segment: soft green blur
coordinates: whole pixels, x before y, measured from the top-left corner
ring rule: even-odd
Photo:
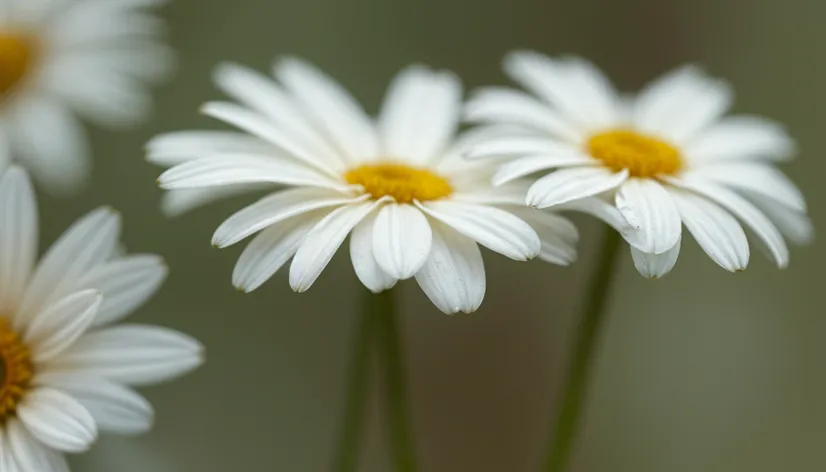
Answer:
[[[97,162],[92,186],[78,197],[59,201],[40,195],[44,244],[53,240],[75,218],[101,204],[112,204],[125,215],[125,241],[130,251],[163,253],[173,272],[160,294],[134,317],[136,321],[166,324],[194,335],[208,347],[208,363],[198,372],[172,384],[144,390],[157,409],[157,428],[144,438],[103,438],[90,453],[74,460],[75,472],[209,472],[250,471],[327,472],[337,433],[349,330],[362,293],[344,250],[307,294],[292,294],[283,271],[253,295],[236,293],[229,276],[242,245],[221,251],[210,247],[210,236],[219,223],[250,199],[227,201],[170,221],[158,212],[157,170],[143,161],[142,144],[156,132],[219,126],[196,113],[201,102],[222,97],[211,84],[211,68],[220,61],[232,60],[266,71],[274,57],[293,53],[310,59],[340,80],[372,110],[376,109],[389,79],[403,64],[419,61],[458,72],[468,87],[506,83],[499,64],[505,51],[530,47],[551,54],[576,53],[596,61],[623,89],[632,90],[671,67],[691,60],[732,81],[739,95],[735,111],[765,114],[786,123],[801,143],[801,158],[785,169],[806,193],[816,227],[824,215],[826,162],[824,68],[826,3],[807,0],[476,0],[174,0],[163,12],[170,23],[170,38],[182,57],[178,78],[158,91],[156,114],[147,126],[125,134],[91,130]],[[826,245],[795,249],[790,269],[780,272],[756,250],[749,270],[735,276],[719,270],[693,242],[686,244],[676,270],[658,283],[637,276],[626,254],[617,278],[590,405],[573,469],[580,472],[762,472],[824,470],[823,444],[826,437],[826,320],[822,314],[826,293],[817,277],[826,261]],[[413,281],[401,286],[421,472],[533,472],[543,456],[578,295],[593,261],[589,258],[600,226],[580,218],[583,234],[581,262],[568,269],[538,263],[520,264],[487,254],[488,294],[480,313],[447,318],[432,307]],[[389,472],[376,388],[362,471]]]

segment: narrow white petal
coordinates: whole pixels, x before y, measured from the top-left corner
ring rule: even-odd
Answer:
[[[567,203],[556,206],[553,210],[560,211],[572,211],[581,212],[597,218],[606,223],[614,229],[624,235],[631,233],[636,233],[635,229],[631,227],[623,215],[614,206],[601,198],[595,197],[577,200],[574,200]]]
[[[36,384],[50,387],[69,394],[89,412],[94,419],[99,429],[104,432],[111,432],[126,435],[134,435],[147,432],[151,428],[154,418],[154,412],[148,401],[133,390],[115,383],[94,376],[69,373],[47,373],[36,378]]]
[[[495,157],[517,157],[527,155],[572,155],[580,148],[576,145],[543,136],[507,136],[502,138],[485,140],[471,147],[465,154],[465,158],[472,159]]]
[[[497,170],[492,179],[493,185],[498,186],[543,170],[570,167],[574,167],[595,166],[599,164],[596,161],[580,153],[569,151],[565,153],[532,155],[515,159],[503,165]]]
[[[119,321],[129,315],[136,309],[145,303],[159,288],[167,276],[168,268],[161,256],[151,255],[131,255],[126,257],[116,259],[93,269],[78,282],[78,289],[93,289],[100,292],[103,298],[93,323],[94,327]]]
[[[38,236],[38,213],[32,186],[27,174],[21,168],[14,166],[5,171],[0,184],[0,254],[0,313],[15,313],[33,269],[37,254]]]
[[[434,201],[420,204],[420,208],[434,218],[450,226],[462,234],[474,240],[480,244],[511,259],[522,261],[534,258],[540,253],[541,243],[538,236],[531,226],[509,212],[495,207],[448,201]]]
[[[102,301],[101,293],[96,290],[83,290],[72,294],[49,306],[34,316],[25,333],[24,341],[33,348],[33,360],[38,363],[45,362],[57,356],[78,339],[88,328],[93,322]]]
[[[271,153],[275,147],[261,139],[241,132],[223,131],[213,131],[179,131],[162,134],[154,137],[146,145],[147,159],[154,164],[170,167],[195,159],[215,154],[264,154]]]
[[[121,226],[120,215],[111,209],[104,207],[91,212],[73,224],[48,251],[39,264],[25,293],[22,305],[15,318],[15,325],[21,327],[47,304],[52,303],[67,295],[83,275],[112,257],[118,244]]]
[[[294,256],[290,269],[290,284],[294,291],[301,293],[309,289],[324,269],[349,233],[380,202],[366,202],[360,204],[345,206],[337,209],[329,214],[312,229]]]
[[[256,190],[260,190],[259,186],[267,185],[265,184],[257,185],[240,184],[218,187],[211,187],[170,190],[165,192],[162,198],[160,207],[163,214],[167,217],[178,217],[188,212],[216,201],[252,192]]]
[[[459,190],[450,197],[453,201],[486,205],[511,205],[524,206],[526,193],[532,182],[525,180],[520,180],[495,187],[491,187],[487,178],[479,185],[475,185],[465,189]]]
[[[549,133],[570,142],[580,142],[584,137],[583,133],[552,109],[545,104],[525,93],[509,89],[497,87],[488,87],[475,92],[465,109],[465,118],[469,121],[479,123],[508,123],[527,127]]]
[[[630,225],[637,229],[641,238],[639,249],[643,252],[655,254],[661,254],[671,249],[680,238],[682,226],[678,209],[664,187],[655,180],[631,178],[621,186],[616,195],[616,206],[626,219]]]
[[[569,220],[552,212],[525,208],[517,208],[512,210],[514,214],[525,221],[535,230],[541,241],[541,249],[539,257],[543,261],[559,265],[568,265],[574,262],[577,258],[576,244],[579,238],[579,234],[575,225]]]
[[[351,260],[359,280],[370,290],[376,294],[393,287],[398,281],[389,275],[378,265],[374,252],[374,228],[376,220],[375,216],[368,214],[353,230],[350,239],[350,250]]]
[[[797,212],[806,212],[807,208],[804,196],[789,178],[775,168],[764,163],[754,162],[717,162],[699,165],[683,173],[682,177],[689,178],[699,177],[732,187],[739,191],[749,191],[763,195],[767,198],[773,199]]]
[[[7,457],[8,461],[4,466],[8,466],[8,472],[29,472],[33,471],[44,472],[69,472],[69,467],[62,454],[50,448],[34,437],[17,418],[9,420],[6,428],[7,436],[6,443],[10,450]]]
[[[226,186],[240,184],[256,184],[265,183],[301,186],[302,185],[327,188],[343,188],[342,183],[319,173],[300,163],[296,163],[270,156],[237,154],[223,154],[192,160],[169,169],[160,176],[159,181],[160,186],[165,189],[179,189]]]
[[[469,313],[476,311],[482,303],[486,289],[485,271],[482,257],[477,244],[471,239],[445,225],[436,222],[433,226],[433,239],[430,254],[424,266],[416,275],[417,282],[434,305],[446,314]]]
[[[693,160],[776,160],[781,161],[790,159],[796,153],[796,146],[782,125],[760,117],[746,116],[731,116],[723,119],[708,129],[687,145],[684,155]]]
[[[563,169],[555,171],[537,180],[529,190],[526,199],[527,205],[539,208],[545,208],[600,194],[615,189],[628,179],[628,171],[624,170],[615,173],[609,169],[598,167],[581,167],[579,168]]]
[[[778,228],[784,236],[796,244],[801,245],[805,245],[811,243],[814,238],[814,228],[812,223],[808,216],[804,213],[793,211],[782,205],[775,200],[766,198],[761,194],[751,193],[753,192],[744,192],[753,204],[759,208]]]
[[[443,151],[456,132],[458,126],[462,89],[461,84],[456,76],[448,72],[434,72],[422,66],[412,66],[402,71],[394,80],[389,89],[383,105],[379,121],[379,128],[383,142],[383,151],[389,155],[405,158],[421,163],[432,161],[437,155]]]
[[[309,233],[327,212],[321,211],[295,217],[272,226],[264,230],[253,239],[244,250],[236,263],[232,276],[233,285],[241,291],[248,293],[258,288],[270,278],[294,255]]]
[[[280,60],[276,65],[274,72],[276,76],[305,108],[307,113],[335,142],[338,147],[354,160],[378,155],[379,149],[377,134],[373,123],[355,99],[340,85],[331,78],[307,62],[293,58]]]
[[[709,257],[726,270],[733,272],[744,270],[748,264],[750,253],[747,238],[742,228],[735,218],[714,203],[701,196],[688,192],[671,188],[670,192],[680,212],[683,222]]]
[[[314,210],[360,202],[370,197],[366,195],[357,197],[350,197],[339,192],[327,189],[313,188],[295,188],[278,192],[266,197],[234,214],[218,227],[212,238],[212,244],[217,247],[228,247],[269,226],[285,220]]]
[[[780,268],[785,268],[789,262],[789,250],[779,230],[761,211],[740,195],[722,186],[695,178],[678,180],[674,179],[674,183],[683,187],[701,194],[712,200],[729,211],[746,224],[760,239],[766,247],[772,257]]]
[[[642,276],[652,280],[661,278],[672,270],[675,265],[680,253],[681,242],[678,240],[674,247],[663,253],[659,254],[652,254],[643,252],[633,247],[631,249],[632,259],[637,270]]]
[[[199,366],[203,362],[204,350],[200,343],[184,334],[164,328],[153,326],[129,325],[119,325],[84,335],[58,358],[48,364],[46,372],[70,372],[98,376],[114,382],[138,386],[153,384],[169,380],[184,374]]]
[[[27,394],[17,411],[19,417],[30,433],[46,445],[59,451],[70,452],[85,452],[97,438],[98,432],[96,424],[90,413],[76,400],[65,393],[50,388],[37,388]]]
[[[381,208],[375,220],[373,232],[373,248],[376,261],[383,271],[395,279],[402,280],[412,277],[421,268],[428,256],[432,240],[432,233],[430,224],[422,211],[412,205],[390,203]]]

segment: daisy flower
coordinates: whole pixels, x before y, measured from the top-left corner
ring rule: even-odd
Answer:
[[[27,173],[12,165],[0,180],[0,294],[0,469],[4,472],[65,472],[69,470],[62,453],[84,452],[95,442],[99,431],[131,435],[149,430],[153,417],[151,405],[130,387],[165,381],[189,371],[202,362],[202,348],[196,341],[182,334],[161,327],[132,325],[115,325],[148,299],[162,283],[166,273],[164,262],[155,255],[118,255],[119,216],[110,209],[96,210],[73,224],[36,265],[38,229],[36,204]]]
[[[772,163],[790,159],[796,147],[781,125],[756,116],[724,116],[734,99],[730,86],[689,65],[675,70],[645,87],[636,98],[619,95],[604,75],[591,64],[579,58],[552,59],[536,53],[520,52],[507,56],[504,67],[509,76],[535,95],[505,88],[488,88],[479,91],[466,107],[466,118],[501,131],[476,145],[468,152],[468,158],[508,158],[492,179],[497,186],[540,172],[551,171],[534,182],[526,195],[527,206],[548,208],[585,197],[607,195],[635,231],[629,239],[636,268],[644,275],[655,279],[670,271],[678,258],[683,224],[713,261],[731,272],[744,270],[749,260],[749,247],[742,224],[752,231],[780,268],[787,266],[790,254],[783,236],[797,243],[806,243],[812,236],[812,227],[806,215],[806,204],[800,192]]]
[[[169,48],[158,41],[164,26],[162,21],[146,11],[164,0],[0,0],[0,171],[14,160],[29,169],[37,180],[52,192],[68,192],[79,188],[88,176],[91,164],[83,130],[76,116],[86,118],[104,127],[122,127],[134,124],[148,113],[151,103],[146,85],[159,81],[170,72],[175,59]]]
[[[468,162],[461,157],[463,145],[474,138],[456,139],[463,90],[456,76],[415,65],[402,71],[391,84],[377,121],[371,118],[343,88],[315,67],[294,58],[279,61],[274,68],[275,81],[233,64],[217,68],[216,80],[220,88],[238,102],[206,103],[202,112],[238,128],[242,132],[186,131],[160,136],[148,144],[149,161],[170,167],[158,181],[168,191],[166,209],[174,214],[227,194],[264,186],[275,192],[231,216],[214,232],[213,245],[224,248],[258,233],[240,257],[233,274],[233,283],[242,291],[255,290],[291,258],[289,282],[298,293],[309,289],[349,234],[351,260],[359,278],[367,288],[377,293],[393,286],[397,281],[414,277],[433,303],[445,313],[472,312],[479,307],[486,289],[485,272],[478,244],[520,262],[538,255],[547,261],[565,265],[575,258],[576,228],[564,217],[523,207],[526,184],[520,180],[494,189],[489,182],[496,165],[490,162]]]

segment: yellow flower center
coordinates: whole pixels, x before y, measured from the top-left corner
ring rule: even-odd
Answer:
[[[0,99],[13,92],[20,84],[32,67],[36,58],[37,48],[36,41],[28,35],[17,33],[0,32]]]
[[[34,374],[34,370],[28,347],[24,344],[7,319],[0,317],[0,425],[15,414],[17,407],[30,385],[31,380]]]
[[[428,170],[397,163],[382,163],[380,164],[366,164],[346,172],[344,178],[350,184],[363,186],[366,192],[376,199],[388,196],[393,198],[399,203],[409,203],[415,200],[422,201],[435,200],[452,195],[453,189],[451,184],[444,178]]]
[[[676,173],[682,168],[682,158],[679,150],[665,141],[628,130],[613,130],[593,135],[587,142],[586,147],[591,156],[602,161],[608,167],[616,171],[627,169],[632,177],[654,177],[658,175],[671,175]]]

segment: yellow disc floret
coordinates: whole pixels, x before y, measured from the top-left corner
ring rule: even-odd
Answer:
[[[11,324],[6,318],[0,317],[0,425],[15,414],[17,407],[30,385],[34,372],[29,349],[22,341],[19,336],[14,330]]]
[[[25,77],[31,70],[35,60],[37,49],[35,40],[27,35],[16,33],[6,33],[0,32],[0,99],[14,91],[22,82]]]
[[[627,169],[632,177],[654,177],[658,175],[672,175],[678,172],[682,166],[682,160],[680,151],[672,145],[659,139],[628,130],[614,130],[593,135],[587,142],[586,147],[591,156],[602,161],[606,166],[616,171]]]
[[[410,203],[415,200],[421,201],[436,200],[450,196],[453,191],[451,184],[444,178],[428,170],[397,163],[381,163],[377,164],[366,164],[348,171],[344,176],[347,182],[354,185],[361,185],[375,200],[387,196],[394,198],[397,203]]]

